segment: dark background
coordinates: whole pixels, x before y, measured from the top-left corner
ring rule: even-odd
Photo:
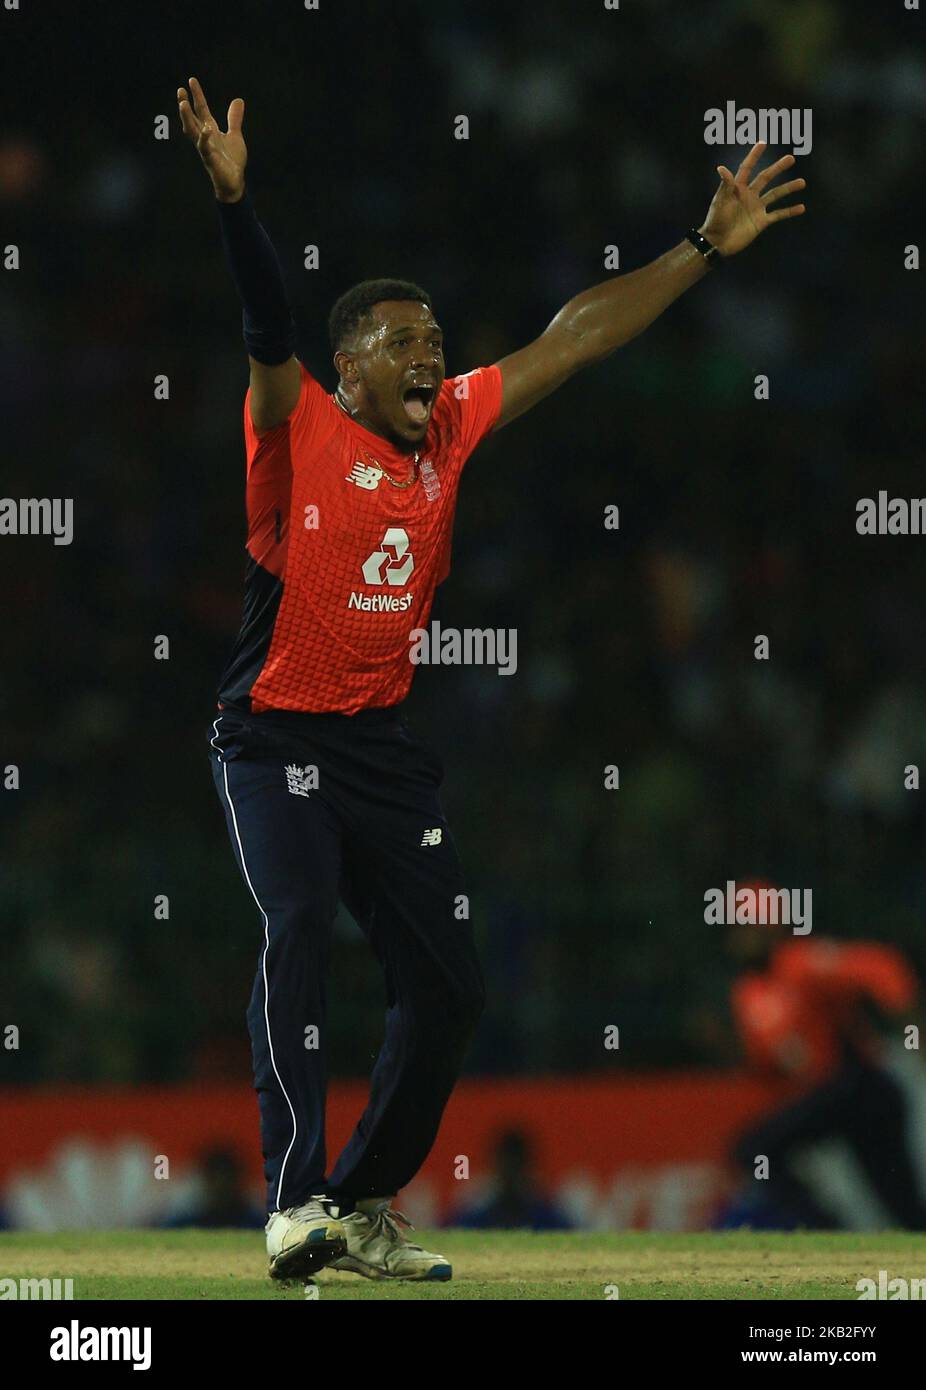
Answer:
[[[493,361],[537,335],[566,299],[604,278],[604,246],[617,244],[623,271],[656,257],[704,219],[718,164],[745,154],[704,145],[704,110],[716,106],[813,108],[807,217],[775,230],[693,290],[644,335],[480,448],[464,472],[452,571],[432,614],[446,625],[517,628],[519,670],[507,679],[484,667],[421,669],[407,711],[446,762],[445,804],[465,860],[491,998],[469,1065],[485,1074],[689,1065],[735,1056],[722,1042],[729,974],[719,930],[703,924],[705,889],[756,876],[814,892],[814,931],[898,942],[923,971],[923,794],[903,789],[903,766],[925,761],[923,538],[857,536],[856,499],[924,492],[921,273],[903,270],[904,246],[923,240],[924,17],[901,6],[814,0],[645,0],[608,13],[601,3],[363,3],[116,6],[23,4],[21,13],[0,13],[0,243],[20,246],[23,269],[0,275],[0,398],[4,496],[74,497],[75,543],[4,537],[0,543],[4,608],[0,763],[20,766],[22,789],[2,792],[2,1019],[22,1028],[21,1051],[0,1054],[3,1080],[29,1082],[165,1080],[249,1075],[244,1010],[259,943],[258,921],[235,868],[205,756],[216,682],[238,625],[244,564],[242,403],[248,375],[237,300],[222,259],[210,186],[177,124],[175,88],[197,74],[221,123],[231,97],[245,97],[251,195],[285,265],[305,363],[333,390],[324,321],[333,298],[362,277],[404,275],[428,287],[447,334],[448,374]],[[332,1064],[338,1074],[365,1074],[379,1039],[382,983],[358,933],[342,924],[332,979]],[[605,1024],[621,1025],[621,1054],[602,1050]],[[321,270],[302,269],[301,249],[319,245]],[[620,766],[621,790],[604,791],[604,766]],[[771,660],[753,660],[756,634],[770,637]],[[758,372],[770,376],[771,400],[753,399]],[[170,401],[152,399],[158,373],[170,377]],[[169,921],[154,920],[154,895],[170,897]],[[170,637],[170,661],[153,659],[156,635]],[[620,506],[620,531],[603,529],[607,505]],[[451,134],[459,113],[472,122],[468,143]],[[170,140],[153,138],[155,116],[170,118]]]

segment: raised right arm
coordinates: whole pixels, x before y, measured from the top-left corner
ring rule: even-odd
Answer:
[[[255,430],[259,435],[285,422],[297,405],[301,384],[300,364],[294,354],[295,331],[279,261],[267,233],[258,221],[245,186],[244,173],[248,153],[241,131],[245,104],[241,98],[234,99],[228,107],[227,132],[222,133],[211,114],[198,80],[190,78],[191,101],[183,87],[177,92],[182,130],[193,141],[212,182],[226,259],[243,304],[243,336],[248,349],[250,369],[250,411]]]

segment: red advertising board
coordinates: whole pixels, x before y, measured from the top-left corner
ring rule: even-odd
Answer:
[[[731,1073],[686,1073],[662,1075],[462,1082],[452,1096],[433,1152],[400,1203],[420,1223],[445,1220],[472,1201],[491,1179],[494,1147],[501,1132],[517,1130],[530,1139],[538,1185],[584,1226],[696,1229],[706,1223],[728,1184],[726,1157],[734,1134],[771,1101],[767,1089]],[[0,1200],[11,1222],[54,1229],[61,1225],[97,1224],[96,1210],[108,1213],[108,1225],[129,1225],[156,1218],[184,1182],[188,1182],[203,1151],[218,1145],[239,1152],[257,1195],[261,1176],[256,1097],[248,1087],[210,1085],[166,1088],[34,1090],[0,1090]],[[328,1107],[329,1160],[347,1138],[366,1101],[364,1082],[333,1084]],[[166,1158],[173,1183],[161,1183],[153,1176],[158,1160],[163,1173]]]

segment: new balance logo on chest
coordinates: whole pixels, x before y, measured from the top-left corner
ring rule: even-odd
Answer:
[[[349,475],[346,475],[345,480],[365,490],[375,490],[378,486],[383,474],[382,469],[374,465],[364,463],[358,460],[354,464]]]

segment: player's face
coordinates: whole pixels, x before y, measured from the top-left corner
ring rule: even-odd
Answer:
[[[444,379],[443,334],[432,312],[426,305],[411,301],[383,301],[372,308],[370,329],[363,337],[359,350],[351,355],[358,371],[360,390],[356,398],[358,406],[378,430],[401,446],[414,448],[424,439],[437,397]]]

